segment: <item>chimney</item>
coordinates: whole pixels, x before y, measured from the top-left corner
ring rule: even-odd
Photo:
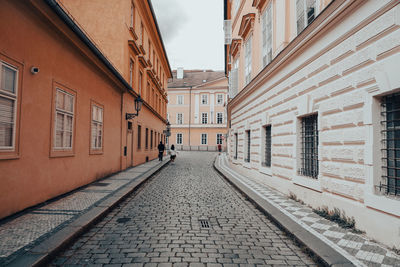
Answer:
[[[184,75],[184,71],[182,67],[178,68],[177,69],[177,79],[183,79]]]

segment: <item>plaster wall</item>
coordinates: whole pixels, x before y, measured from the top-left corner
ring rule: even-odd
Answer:
[[[0,151],[0,187],[3,191],[0,195],[0,218],[4,217],[72,190],[120,170],[121,136],[121,88],[112,79],[110,74],[104,71],[100,63],[97,63],[80,42],[74,43],[59,30],[34,7],[19,1],[1,1],[0,16],[6,23],[0,23],[0,60],[17,68],[19,77],[18,86],[18,100],[20,104],[18,111],[17,152],[14,157],[3,157],[4,151]],[[60,86],[75,92],[74,130],[73,135],[73,151],[68,155],[52,155],[51,139],[53,134],[52,124],[54,111],[53,107],[55,88]],[[103,152],[94,154],[90,152],[91,138],[91,105],[94,101],[104,107]],[[32,75],[30,70],[33,65],[40,69],[38,74]]]
[[[390,246],[400,246],[400,204],[398,197],[384,195],[374,186],[378,184],[381,176],[380,139],[380,96],[395,92],[400,88],[399,76],[394,70],[399,69],[400,21],[400,7],[393,1],[366,1],[361,3],[342,19],[336,21],[309,42],[298,47],[297,52],[283,61],[280,68],[265,78],[260,78],[257,89],[233,106],[231,112],[231,123],[229,147],[230,161],[237,170],[247,175],[255,175],[264,180],[266,185],[273,187],[286,194],[293,192],[302,200],[315,208],[327,205],[330,209],[339,208],[349,216],[354,216],[357,228],[366,231],[367,235]],[[319,171],[318,180],[298,175],[300,146],[299,138],[301,117],[318,113],[319,146],[318,147]],[[272,125],[272,167],[266,168],[261,166],[263,147],[261,135],[261,128],[266,125]],[[251,163],[244,162],[245,140],[244,133],[250,129],[252,138]],[[238,133],[238,159],[234,159],[234,133]],[[382,227],[383,224],[391,227]]]

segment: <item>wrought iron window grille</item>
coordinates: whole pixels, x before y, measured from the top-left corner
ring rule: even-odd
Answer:
[[[302,118],[301,125],[301,167],[298,171],[300,175],[305,176],[311,177],[317,179],[319,171],[318,152],[318,114],[313,115]]]
[[[265,127],[265,155],[264,162],[262,162],[262,165],[266,167],[271,167],[271,125]]]
[[[381,114],[382,118],[381,122],[382,128],[381,132],[382,138],[381,140],[382,144],[382,179],[376,187],[387,195],[400,195],[400,93],[395,93],[382,98],[381,106],[382,110]]]
[[[251,137],[250,130],[248,130],[247,132],[246,130],[247,136],[247,158],[245,158],[246,163],[247,162],[250,162],[251,144]]]

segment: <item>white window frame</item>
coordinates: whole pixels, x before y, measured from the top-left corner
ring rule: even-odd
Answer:
[[[264,11],[262,15],[262,66],[264,67],[268,65],[272,60],[272,52],[273,46],[272,48],[273,40],[273,29],[272,25],[273,21],[272,14],[272,0],[268,5]]]
[[[183,115],[185,114],[181,113],[177,113],[176,122],[178,124],[183,124],[184,119],[183,121]],[[178,118],[181,117],[180,119]]]
[[[208,105],[208,95],[206,94],[202,94],[201,97],[201,104],[204,105]]]
[[[251,33],[245,43],[245,85],[246,85],[251,82],[252,64],[252,35]]]
[[[133,77],[134,67],[134,63],[133,59],[130,58],[130,62],[129,77],[130,81],[129,79],[129,84],[132,88],[133,86]]]
[[[142,89],[143,77],[143,72],[141,71],[139,71],[139,95],[143,94],[142,93]]]
[[[178,145],[182,145],[183,143],[183,134],[181,133],[177,133],[176,136],[176,144]]]
[[[11,146],[0,146],[0,150],[13,150],[15,149],[16,137],[16,123],[17,116],[18,94],[18,77],[19,73],[17,68],[9,64],[2,61],[0,61],[0,97],[5,99],[14,101],[13,106],[12,114],[13,116],[12,127]],[[14,88],[14,93],[11,93],[5,90],[3,90],[3,77],[2,73],[3,67],[4,66],[14,71],[15,71]]]
[[[103,130],[104,116],[104,111],[103,107],[100,106],[95,104],[92,104],[92,109],[91,130],[91,149],[95,150],[99,150],[103,148],[103,147],[104,139],[103,141],[104,134]]]
[[[206,112],[202,112],[201,115],[202,113],[201,118],[201,124],[208,124],[208,113]]]
[[[223,105],[224,101],[224,95],[222,94],[217,94],[216,97],[216,104],[221,105]]]
[[[54,130],[54,141],[53,148],[56,150],[71,150],[73,149],[74,141],[74,134],[75,108],[75,95],[68,92],[58,87],[56,87],[55,107]],[[65,110],[60,108],[57,108],[57,94],[58,92],[72,97],[72,111]],[[62,146],[57,146],[57,119],[58,115],[62,115],[64,117],[63,122],[64,120],[62,131],[63,131]],[[71,145],[69,146],[66,145],[66,140],[65,136],[67,125],[67,121],[65,118],[69,117],[68,116],[72,117],[71,126]],[[64,100],[65,102],[65,97]]]
[[[234,57],[233,64],[233,69],[234,69],[238,70],[239,68],[240,57],[238,55],[235,59]]]
[[[310,1],[314,1],[314,21],[319,11],[318,9],[319,5],[319,0],[298,0],[296,2],[296,7],[295,11],[296,13],[295,26],[297,34],[298,35],[309,25],[308,21],[307,6],[307,2]],[[298,7],[297,6],[299,2],[300,1],[302,6],[301,9],[303,13],[304,25],[302,26],[304,26],[300,31],[297,24],[297,23],[299,19]]]
[[[217,112],[216,115],[216,123],[219,124],[223,124],[224,122],[224,117],[222,112]],[[221,118],[221,122],[219,122],[219,116],[218,115],[222,116],[221,117],[220,120]]]
[[[217,145],[220,144],[222,145],[223,139],[222,138],[223,134],[219,133],[217,133],[216,136],[216,143]],[[220,143],[219,141],[220,139]]]
[[[182,95],[177,95],[177,105],[183,105],[184,103],[184,96]]]
[[[208,143],[208,134],[206,133],[202,133],[200,136],[201,140],[200,141],[201,145],[207,145]],[[205,143],[203,143],[203,138],[205,135]]]

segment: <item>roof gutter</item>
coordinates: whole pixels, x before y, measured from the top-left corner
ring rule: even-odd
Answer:
[[[45,2],[58,16],[78,37],[81,41],[87,45],[88,47],[95,55],[119,81],[123,84],[126,89],[137,97],[137,93],[133,89],[115,68],[108,60],[100,51],[74,22],[57,2],[56,0],[44,0]]]

